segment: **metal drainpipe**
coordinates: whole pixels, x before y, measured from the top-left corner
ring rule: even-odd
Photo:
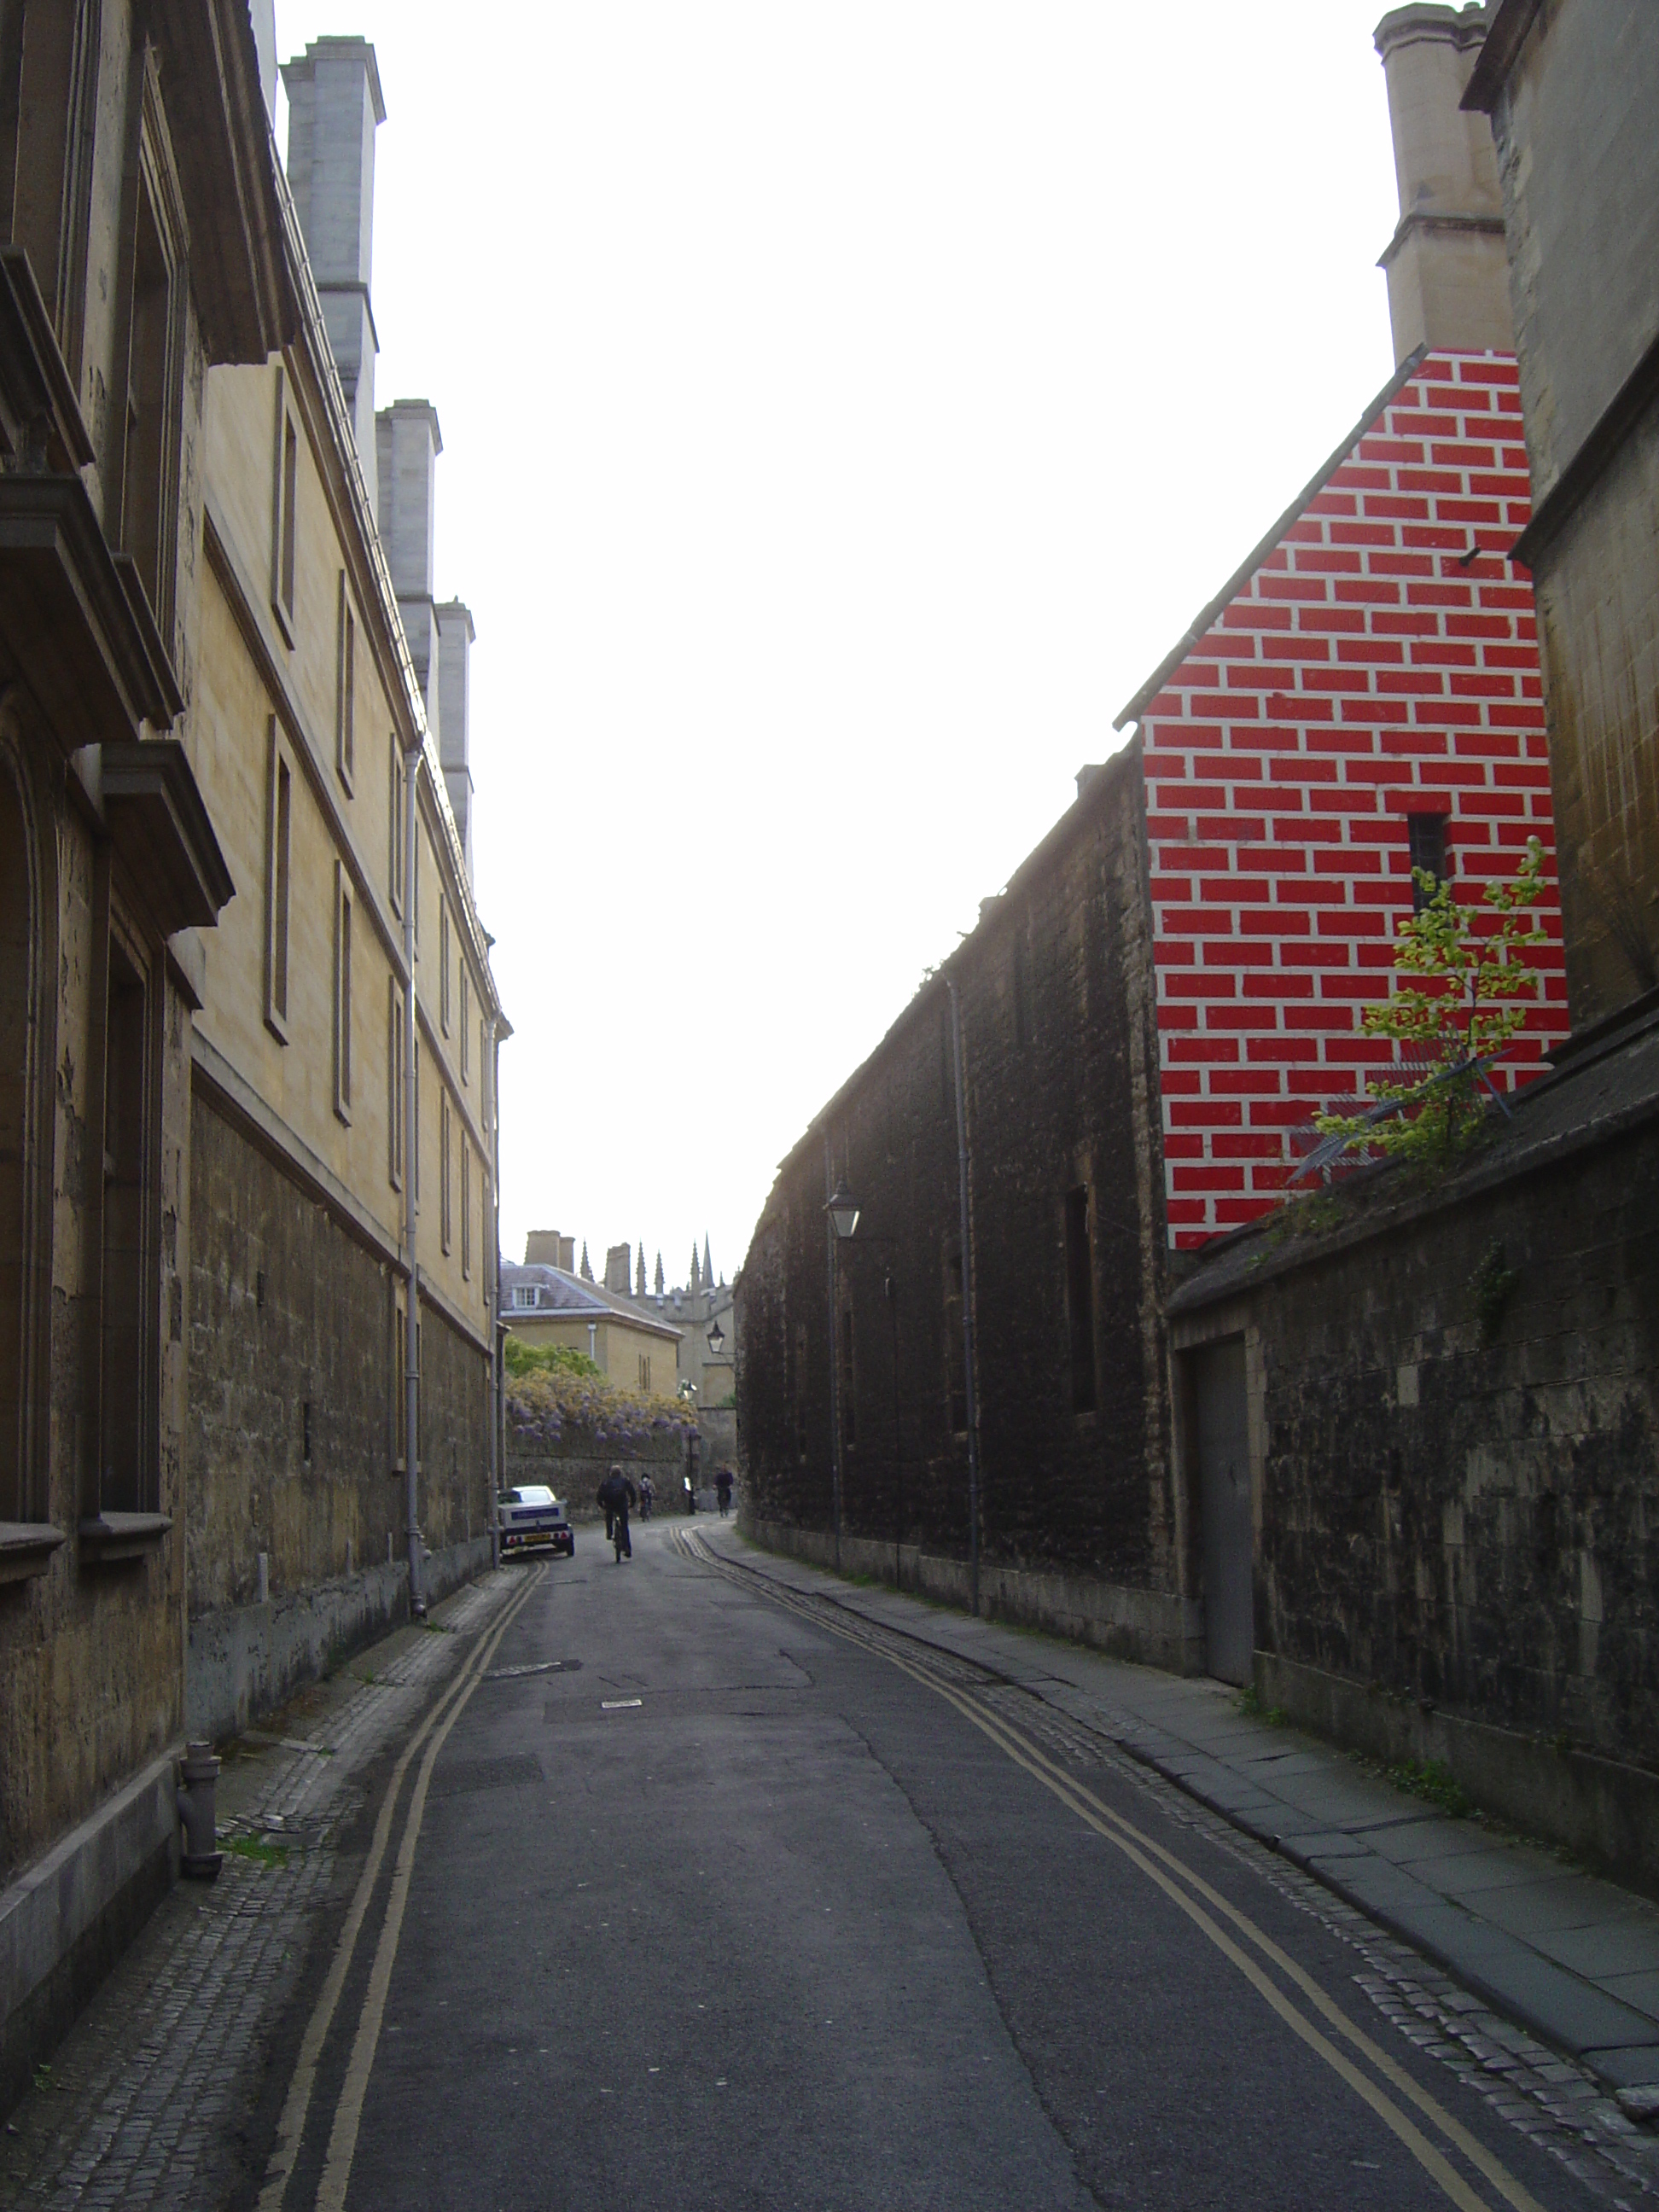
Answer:
[[[497,1488],[505,1486],[505,1328],[501,1316],[500,1239],[500,1152],[499,1055],[501,1040],[497,1025],[492,1021],[490,1052],[490,1133],[493,1167],[495,1327],[495,1462],[498,1479]],[[492,1562],[500,1565],[500,1536],[498,1515],[493,1493],[491,1502]]]
[[[835,1192],[832,1138],[826,1129],[824,1152],[825,1176],[825,1224],[827,1238],[830,1406],[832,1432],[832,1482],[835,1569],[839,1573],[842,1563],[842,1462],[838,1375],[839,1359],[839,1316],[837,1310],[837,1242],[834,1223],[828,1211],[828,1201]]]
[[[406,751],[404,889],[404,947],[407,982],[404,1027],[404,1237],[408,1273],[405,1332],[404,1425],[406,1503],[410,1605],[414,1618],[423,1618],[426,1609],[418,1519],[419,1362],[419,1278],[416,1239],[417,1127],[416,1087],[416,999],[415,899],[418,781],[422,755],[419,748]]]
[[[489,1066],[480,1071],[481,1082],[489,1081],[491,1124],[488,1132],[491,1151],[491,1202],[489,1231],[495,1261],[485,1304],[492,1350],[491,1401],[488,1512],[492,1568],[500,1565],[498,1499],[504,1464],[502,1451],[504,1346],[500,1310],[499,1195],[499,1146],[494,1103],[499,1052],[493,1018],[489,1032]]]
[[[943,979],[950,997],[957,1146],[965,1397],[968,1431],[970,1539],[970,1600],[973,1614],[980,1612],[980,1553],[979,1460],[969,1245],[969,1159],[966,1139],[963,1066],[958,997],[954,980],[947,975]]]

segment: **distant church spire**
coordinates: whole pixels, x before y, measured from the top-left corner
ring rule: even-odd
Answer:
[[[584,1240],[580,1271],[580,1278],[592,1283],[594,1279],[589,1259],[587,1248]]]
[[[700,1289],[700,1263],[695,1243],[692,1250],[689,1280],[690,1291],[695,1296]]]
[[[702,1283],[705,1290],[713,1291],[714,1282],[708,1237],[706,1231],[703,1250],[702,1265]]]
[[[665,1281],[664,1267],[660,1251],[659,1251],[656,1260],[654,1287],[657,1297],[660,1300],[664,1297]]]

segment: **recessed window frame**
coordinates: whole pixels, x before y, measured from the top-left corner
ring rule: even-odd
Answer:
[[[1434,896],[1417,881],[1416,872],[1419,867],[1434,877],[1437,885],[1450,881],[1451,855],[1449,835],[1449,814],[1443,811],[1418,808],[1407,816],[1408,866],[1411,874],[1413,914],[1425,911]]]
[[[471,997],[470,972],[464,956],[459,962],[459,1044],[460,1079],[464,1086],[470,1086],[471,1047]]]
[[[297,518],[301,441],[298,423],[289,400],[287,372],[279,364],[275,372],[276,393],[273,461],[273,507],[270,595],[271,610],[286,645],[292,650],[296,643],[295,613],[298,560]]]
[[[471,1148],[463,1124],[459,1139],[459,1193],[461,1272],[463,1279],[470,1281],[472,1274],[472,1247]]]
[[[159,1501],[160,1307],[157,1299],[161,1084],[160,991],[155,970],[112,899],[108,903],[103,982],[104,1051],[100,1085],[101,1191],[99,1217],[99,1370],[96,1462],[92,1471],[95,1511],[154,1512]]]
[[[289,1042],[289,1025],[291,978],[291,921],[295,765],[275,714],[268,716],[265,822],[265,877],[264,969],[264,1019],[268,1030],[285,1047]]]
[[[1071,1410],[1075,1417],[1092,1416],[1098,1411],[1098,1366],[1096,1341],[1094,1275],[1091,1194],[1086,1182],[1072,1187],[1065,1194],[1063,1230],[1066,1270],[1066,1310],[1069,1351]]]
[[[441,1091],[440,1131],[440,1191],[441,1248],[446,1257],[451,1252],[453,1241],[452,1182],[453,1118],[447,1088]]]
[[[171,151],[154,48],[145,48],[122,253],[121,286],[126,319],[120,409],[120,546],[135,564],[160,630],[171,648],[175,616],[184,374],[185,222],[182,192]]]
[[[388,976],[387,1054],[388,1141],[387,1154],[389,1182],[392,1189],[401,1191],[404,1181],[404,1080],[402,1049],[404,998],[395,975]]]
[[[336,761],[337,775],[349,797],[353,794],[355,773],[355,730],[356,623],[346,571],[341,569],[338,580],[337,637]]]
[[[337,858],[334,864],[334,932],[332,1045],[334,1115],[347,1127],[351,1121],[353,1078],[352,1017],[353,907],[352,885],[344,861]]]
[[[451,934],[448,902],[446,895],[441,890],[439,899],[440,1024],[441,1035],[448,1036],[451,1031]]]

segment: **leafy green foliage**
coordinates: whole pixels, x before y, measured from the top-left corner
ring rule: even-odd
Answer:
[[[556,1344],[531,1345],[509,1334],[503,1342],[503,1358],[507,1374],[515,1379],[526,1375],[560,1372],[580,1376],[601,1376],[603,1370],[586,1354],[573,1346]]]
[[[1488,882],[1480,908],[1458,905],[1449,884],[1420,869],[1413,872],[1427,903],[1400,924],[1396,935],[1395,969],[1407,978],[1388,999],[1365,1009],[1361,1025],[1367,1035],[1393,1038],[1400,1048],[1401,1073],[1371,1077],[1368,1088],[1376,1100],[1397,1103],[1400,1112],[1385,1118],[1327,1113],[1314,1117],[1321,1135],[1345,1137],[1355,1149],[1401,1155],[1439,1170],[1453,1164],[1480,1135],[1487,1109],[1480,1079],[1483,1064],[1500,1056],[1527,1021],[1527,999],[1539,987],[1539,973],[1518,956],[1523,948],[1547,942],[1547,933],[1535,911],[1545,890],[1542,846],[1534,836],[1512,883]]]
[[[1389,1780],[1398,1788],[1429,1802],[1453,1819],[1468,1818],[1474,1809],[1472,1802],[1443,1760],[1420,1761],[1411,1758],[1386,1770]]]

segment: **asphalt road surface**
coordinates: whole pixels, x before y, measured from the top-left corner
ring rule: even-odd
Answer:
[[[1353,1946],[1156,1785],[1028,1697],[923,1647],[769,1595],[740,1569],[689,1555],[679,1522],[635,1528],[634,1561],[622,1565],[585,1528],[574,1559],[523,1567],[523,1587],[387,1782],[333,1965],[314,1974],[279,2069],[288,2100],[261,2207],[518,2212],[523,2208],[1083,2212],[1083,2208],[1557,2208],[1598,2202],[1565,2167],[1386,2021],[1357,1984]]]

